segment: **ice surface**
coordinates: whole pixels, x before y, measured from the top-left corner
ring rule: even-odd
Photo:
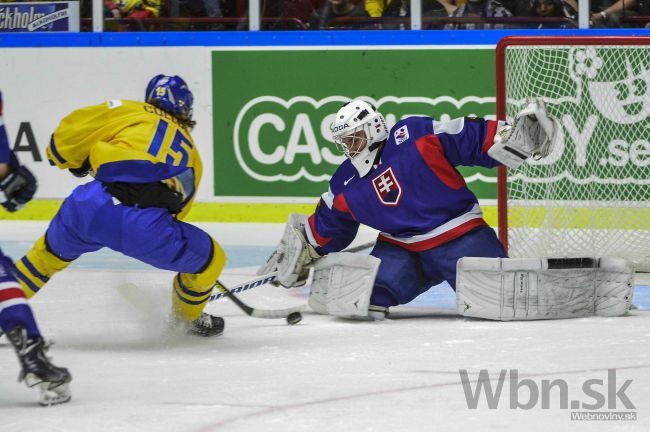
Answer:
[[[394,319],[379,323],[358,323],[306,313],[301,324],[289,327],[283,320],[266,320],[247,317],[225,299],[209,304],[207,311],[226,318],[226,331],[222,337],[211,339],[180,337],[167,334],[164,325],[170,302],[171,273],[152,269],[115,254],[103,251],[83,258],[76,265],[55,276],[32,303],[44,335],[56,342],[51,351],[55,363],[68,367],[73,375],[71,403],[51,408],[37,407],[35,392],[16,382],[18,363],[6,340],[0,341],[0,432],[65,431],[77,432],[134,431],[206,432],[211,431],[610,431],[650,431],[650,310],[634,310],[629,317],[502,323],[455,317],[451,289],[441,285],[411,305],[393,310]],[[570,421],[571,409],[561,409],[558,389],[551,391],[550,409],[542,409],[541,401],[531,409],[510,409],[510,383],[505,381],[498,409],[488,409],[485,397],[480,398],[477,410],[468,408],[458,369],[467,369],[474,389],[480,369],[488,369],[495,385],[501,369],[518,369],[520,379],[529,378],[541,386],[542,380],[566,380],[570,400],[595,401],[582,393],[582,385],[587,379],[607,380],[607,369],[617,369],[617,390],[628,380],[632,380],[625,393],[636,408],[629,410],[618,399],[616,411],[636,411],[637,421]],[[220,225],[205,225],[229,252],[229,262],[221,280],[230,285],[250,278],[256,260],[263,259],[282,232],[281,225]],[[282,308],[306,303],[304,293],[265,286],[241,294],[242,300],[263,308]],[[43,224],[1,223],[3,249],[15,255],[23,253],[42,232]],[[144,300],[145,310],[135,308],[117,289],[127,283],[137,284],[132,297]],[[650,305],[648,290],[638,290],[642,307]],[[519,390],[520,404],[529,400],[527,389]]]

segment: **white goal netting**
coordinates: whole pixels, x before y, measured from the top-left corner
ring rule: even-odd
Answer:
[[[504,59],[506,115],[509,120],[520,110],[527,97],[535,96],[543,98],[551,114],[561,125],[560,136],[551,154],[543,160],[526,163],[516,170],[508,170],[507,181],[508,242],[510,256],[620,256],[634,262],[638,270],[650,271],[650,46],[630,46],[618,40],[616,46],[604,41],[598,45],[580,45],[580,41],[564,41],[555,45],[506,46]]]

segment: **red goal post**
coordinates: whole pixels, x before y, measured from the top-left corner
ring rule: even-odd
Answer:
[[[540,97],[546,102],[549,112],[560,124],[559,142],[546,160],[527,162],[516,170],[498,169],[498,188],[499,238],[512,256],[623,256],[642,270],[650,269],[650,37],[507,37],[500,41],[496,50],[497,115],[499,119],[513,118],[528,97]]]

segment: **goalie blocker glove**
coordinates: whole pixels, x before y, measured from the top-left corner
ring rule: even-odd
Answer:
[[[9,212],[15,212],[21,208],[32,199],[37,189],[37,180],[30,170],[24,166],[21,166],[16,156],[12,154],[10,164],[11,171],[7,176],[0,180],[0,196],[2,206]]]
[[[558,126],[555,120],[548,115],[544,102],[540,99],[530,99],[523,110],[518,113],[512,125],[503,125],[498,129],[494,138],[494,144],[488,151],[488,155],[511,169],[515,169],[530,157],[537,159],[545,158],[551,151],[556,137]]]
[[[309,274],[309,265],[314,261],[321,257],[309,243],[305,238],[303,233],[287,223],[285,231],[277,250],[277,268],[278,274],[277,278],[280,284],[285,288],[298,287],[304,285],[307,281]]]
[[[277,271],[278,275],[275,285],[281,285],[286,288],[298,287],[304,285],[307,281],[309,274],[309,267],[311,263],[321,257],[314,248],[305,238],[305,224],[307,224],[307,216],[293,212],[289,217],[282,237],[276,249],[262,266],[257,270],[256,274],[261,275]]]

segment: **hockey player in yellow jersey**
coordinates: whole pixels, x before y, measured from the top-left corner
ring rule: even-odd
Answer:
[[[225,262],[225,255],[218,243],[202,230],[182,221],[191,208],[202,174],[201,159],[191,136],[193,95],[183,80],[177,76],[158,75],[149,82],[145,94],[145,102],[114,100],[76,110],[63,119],[53,134],[47,149],[48,162],[77,176],[92,175],[95,180],[76,188],[64,202],[45,233],[25,256],[16,262],[17,276],[28,298],[40,291],[52,275],[62,270],[82,254],[107,247],[159,268],[178,272],[173,281],[172,302],[172,323],[187,329],[190,333],[206,336],[220,335],[224,328],[224,319],[202,312]]]

